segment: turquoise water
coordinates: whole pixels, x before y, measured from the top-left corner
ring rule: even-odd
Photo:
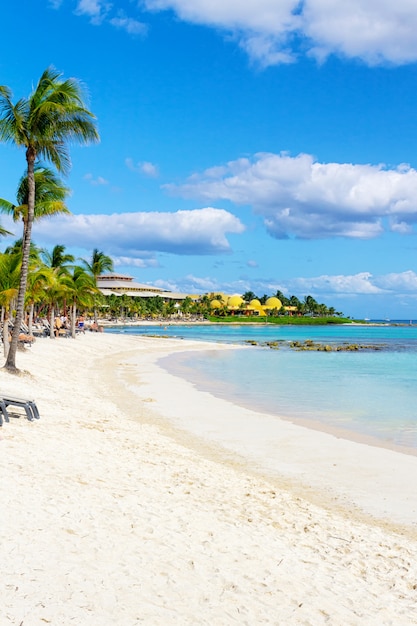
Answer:
[[[337,342],[346,341],[350,343],[373,343],[386,342],[390,348],[400,348],[406,345],[408,350],[414,346],[417,351],[417,322],[413,322],[413,326],[405,323],[398,325],[389,324],[371,325],[346,325],[304,326],[251,325],[209,324],[167,325],[159,324],[144,326],[131,326],[108,328],[112,332],[121,332],[125,334],[145,335],[218,342],[241,343],[248,340],[265,341],[283,341],[312,339],[319,342]]]
[[[296,420],[319,422],[324,428],[341,429],[353,435],[368,435],[385,444],[414,449],[417,454],[417,326],[411,325],[291,327],[257,326],[191,326],[141,327],[122,329],[129,333],[170,336],[208,341],[220,341],[241,344],[247,341],[257,341],[259,345],[231,351],[212,350],[195,353],[186,352],[161,359],[160,364],[171,372],[191,380],[197,387],[247,407]],[[334,352],[296,351],[289,348],[288,341],[303,341],[307,339],[328,344],[355,343],[368,346],[375,345],[379,349],[354,352]],[[263,346],[264,341],[279,341],[279,350]]]

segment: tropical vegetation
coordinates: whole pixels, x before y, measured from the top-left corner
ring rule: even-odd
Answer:
[[[20,276],[16,305],[15,322],[12,335],[12,339],[5,366],[9,371],[16,371],[16,354],[21,324],[23,320],[29,264],[29,260],[32,226],[35,216],[36,192],[36,168],[42,159],[51,163],[58,172],[67,173],[70,166],[68,142],[87,143],[97,141],[99,137],[93,114],[87,109],[81,84],[76,79],[64,79],[61,73],[51,67],[45,70],[36,86],[30,95],[13,103],[11,89],[6,86],[0,86],[0,141],[25,150],[27,185],[24,208],[16,212],[22,217],[23,229]]]

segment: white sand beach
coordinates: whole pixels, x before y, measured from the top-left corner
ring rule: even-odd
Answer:
[[[160,369],[156,359],[175,350],[202,349],[202,343],[109,334],[85,333],[76,339],[40,339],[24,353],[18,353],[18,366],[29,373],[16,377],[0,369],[0,392],[34,397],[42,418],[31,423],[21,414],[0,428],[1,580],[0,625],[52,626],[220,625],[403,626],[417,624],[417,457],[349,441],[264,415],[262,433],[256,428],[260,415],[196,390],[192,385]]]

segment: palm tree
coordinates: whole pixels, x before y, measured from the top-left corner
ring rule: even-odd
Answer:
[[[297,296],[293,295],[289,298],[289,305],[296,308],[297,313],[301,313],[302,311],[302,306],[303,306],[301,302],[298,298]]]
[[[252,291],[249,290],[242,295],[242,299],[246,302],[250,302],[251,300],[256,299],[256,294]]]
[[[65,298],[71,306],[71,335],[74,339],[76,335],[76,328],[77,306],[79,304],[86,306],[91,304],[94,294],[98,292],[94,279],[83,267],[75,266],[72,273],[62,275],[62,284],[65,290]]]
[[[83,265],[94,279],[96,285],[97,283],[97,278],[102,274],[107,271],[113,271],[113,261],[110,256],[107,255],[103,252],[95,248],[92,254],[91,261],[89,262],[83,259],[82,261]],[[96,304],[94,304],[94,322],[97,323],[97,311]]]
[[[34,221],[60,213],[70,213],[65,203],[65,198],[69,194],[69,190],[51,169],[42,166],[38,164],[34,167],[35,187],[35,196]],[[17,204],[16,205],[4,199],[0,198],[0,210],[12,215],[15,222],[22,220],[24,232],[27,227],[28,215],[28,199],[29,191],[28,176],[25,175],[20,179],[16,195]],[[31,265],[34,266],[39,265],[39,254],[43,253],[30,241],[30,246],[28,264],[28,274]],[[23,239],[16,241],[13,249],[22,255]],[[34,303],[33,299],[30,299],[31,311],[29,320],[31,325]],[[27,298],[28,281],[31,279],[27,278],[26,283],[26,289],[25,302]],[[36,266],[31,268],[35,270]]]
[[[4,252],[7,254],[18,254],[22,257],[22,246],[23,242],[22,239],[18,239],[12,244],[6,248]],[[29,257],[29,263],[40,263],[40,250],[35,243],[31,242],[30,246]]]
[[[61,270],[63,273],[67,273],[71,264],[75,262],[75,258],[72,254],[65,253],[65,246],[61,244],[56,244],[50,253],[48,250],[42,250],[41,255],[44,262],[47,267]]]
[[[36,164],[34,168],[35,192],[35,202],[33,220],[36,221],[42,218],[54,215],[58,213],[64,213],[69,214],[70,212],[65,203],[65,199],[70,194],[70,189],[65,186],[55,173],[49,168]],[[27,230],[28,220],[29,186],[28,175],[25,173],[20,179],[16,195],[17,205],[4,199],[0,198],[0,210],[11,215],[15,222],[22,221],[24,229]]]
[[[310,295],[306,296],[305,295],[304,301],[303,303],[307,312],[313,315],[317,312],[318,302]]]
[[[17,296],[19,283],[21,256],[19,253],[4,253],[0,255],[0,304],[2,307],[3,329],[3,337],[4,355],[6,358],[9,350],[9,324],[10,310]]]
[[[90,262],[82,260],[84,266],[87,270],[94,278],[97,282],[97,278],[102,274],[107,271],[113,271],[113,261],[110,256],[107,255],[103,252],[95,248],[93,251],[92,256]]]
[[[288,306],[289,304],[289,299],[284,295],[282,291],[278,290],[277,289],[275,296],[276,297],[280,300],[283,306]]]
[[[25,301],[28,308],[28,334],[33,335],[33,321],[35,305],[41,302],[44,302],[46,298],[46,290],[53,279],[52,273],[51,269],[45,266],[40,267],[36,265],[29,266],[29,269]]]
[[[65,283],[66,273],[59,272],[59,268],[49,268],[47,282],[45,286],[44,296],[45,300],[48,305],[50,338],[54,338],[55,336],[54,332],[55,328],[55,317],[56,311],[60,309],[62,302],[66,295],[67,288]]]
[[[185,315],[189,315],[191,311],[191,309],[193,305],[193,301],[191,297],[187,296],[181,303],[180,308],[181,312]]]
[[[0,86],[0,141],[13,144],[25,150],[28,183],[27,216],[23,231],[22,261],[14,331],[8,356],[4,367],[11,372],[17,372],[16,361],[16,353],[20,327],[23,317],[26,286],[27,282],[29,253],[36,198],[35,164],[40,157],[52,163],[59,172],[67,173],[70,166],[68,143],[71,139],[81,143],[97,141],[99,137],[95,124],[93,114],[86,108],[80,83],[74,79],[63,79],[62,74],[51,67],[44,71],[37,85],[28,98],[22,98],[13,104],[11,90],[5,86]]]

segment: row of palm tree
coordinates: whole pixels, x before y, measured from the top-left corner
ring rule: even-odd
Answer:
[[[67,174],[70,168],[70,161],[68,145],[71,141],[83,144],[99,141],[94,115],[86,107],[84,90],[80,82],[75,79],[64,79],[61,73],[49,66],[43,73],[38,83],[29,96],[13,103],[11,88],[0,84],[0,142],[7,143],[24,150],[26,165],[25,181],[20,188],[22,194],[13,210],[23,223],[23,230],[15,320],[10,347],[6,359],[5,368],[11,372],[17,372],[16,355],[21,325],[23,320],[30,258],[30,248],[33,222],[35,218],[36,188],[40,183],[36,178],[37,167],[41,167],[41,159],[52,164],[57,172]],[[47,174],[47,168],[43,168],[43,173]],[[55,202],[63,201],[58,197]]]
[[[76,260],[73,255],[66,253],[64,245],[56,245],[51,251],[39,249],[32,242],[30,250],[28,267],[29,271],[25,294],[25,309],[28,334],[33,335],[33,320],[41,317],[48,320],[51,338],[53,334],[57,312],[62,312],[69,318],[71,325],[71,336],[75,338],[77,314],[80,308],[83,312],[87,309],[96,311],[96,306],[101,300],[101,293],[96,285],[97,275],[108,269],[112,269],[112,260],[102,252],[94,250],[90,261],[82,259]],[[16,304],[20,280],[22,257],[22,242],[20,240],[0,254],[0,304],[2,311],[4,352],[6,357],[10,349],[9,336],[10,320],[13,320],[13,329],[17,323],[13,311]]]

